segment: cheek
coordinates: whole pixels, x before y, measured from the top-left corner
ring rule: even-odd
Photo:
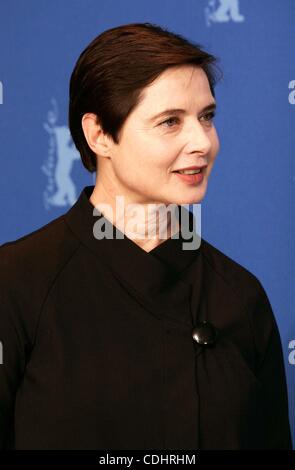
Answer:
[[[135,147],[128,149],[124,149],[124,151],[117,155],[114,170],[118,179],[126,186],[135,190],[144,190],[147,184],[147,181],[151,181],[153,178],[153,163],[149,155],[146,150]]]
[[[174,146],[171,150],[168,146],[158,145],[152,144],[154,145],[148,145],[139,153],[133,158],[129,158],[127,164],[130,169],[133,165],[132,173],[140,179],[145,178],[148,174],[151,179],[163,178],[163,176],[170,171],[177,157],[177,153]],[[136,160],[136,164],[132,163]],[[127,166],[125,170],[128,170]]]
[[[163,180],[170,172],[178,155],[181,150],[180,146],[174,141],[154,135],[144,139],[141,135],[137,140],[137,136],[133,132],[132,139],[128,138],[117,154],[114,165],[117,176],[123,181],[137,187],[149,181],[150,186],[152,181],[159,182],[159,179]]]
[[[170,140],[167,138],[166,140],[162,138],[161,142],[155,142],[148,147],[148,152],[146,152],[144,160],[142,163],[142,168],[146,167],[146,171],[152,174],[153,178],[157,180],[160,178],[163,180],[171,171],[178,157],[181,152],[181,145],[175,141]]]

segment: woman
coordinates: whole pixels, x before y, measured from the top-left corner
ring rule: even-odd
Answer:
[[[3,363],[0,367],[0,442],[2,448],[30,449],[291,449],[286,382],[280,336],[267,295],[256,277],[203,239],[184,248],[188,228],[194,241],[196,220],[184,205],[199,203],[205,196],[209,177],[220,145],[213,121],[215,105],[216,59],[198,46],[151,23],[125,25],[106,31],[93,40],[80,56],[72,73],[70,85],[69,124],[72,137],[87,170],[96,173],[96,185],[84,188],[75,204],[67,213],[21,239],[4,244],[0,249],[1,341],[3,345]],[[165,211],[156,212],[155,203],[165,209],[175,207],[166,218]],[[184,174],[192,167],[195,174]]]

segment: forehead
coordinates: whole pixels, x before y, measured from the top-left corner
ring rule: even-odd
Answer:
[[[209,82],[205,72],[198,66],[184,66],[170,68],[166,70],[151,84],[146,87],[143,91],[142,100],[139,106],[142,110],[152,105],[155,112],[164,106],[171,107],[175,105],[185,105],[186,100],[188,105],[192,100],[196,103],[203,105],[208,104],[208,101],[212,101],[212,95],[210,89]]]

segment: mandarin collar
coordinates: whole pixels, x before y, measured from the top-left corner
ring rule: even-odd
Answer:
[[[169,238],[147,253],[117,228],[106,217],[104,220],[106,232],[115,234],[113,239],[108,238],[96,239],[93,233],[94,224],[102,215],[93,215],[94,206],[89,199],[95,186],[85,186],[76,202],[64,216],[67,224],[78,239],[94,253],[98,255],[103,263],[107,264],[120,280],[124,281],[127,286],[135,290],[147,298],[158,296],[159,300],[164,292],[169,293],[169,311],[173,310],[176,315],[177,307],[181,307],[181,303],[187,300],[192,286],[180,280],[180,275],[199,255],[200,249],[188,250],[182,250],[182,242],[188,242],[182,236],[180,230],[178,238]],[[193,221],[193,214],[189,211],[190,228]],[[115,238],[116,231],[121,235]]]

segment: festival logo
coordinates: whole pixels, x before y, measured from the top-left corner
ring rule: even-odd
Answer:
[[[231,21],[236,22],[242,22],[245,20],[244,16],[240,14],[239,9],[239,0],[209,0],[208,4],[205,8],[205,18],[207,26],[211,26],[211,23],[222,23]]]
[[[288,96],[288,100],[291,105],[295,105],[295,80],[291,80],[289,83],[288,87],[292,90],[289,94]]]
[[[290,351],[288,357],[288,361],[290,365],[295,365],[295,340],[291,340],[289,343],[288,347]]]
[[[47,132],[49,137],[49,144],[47,157],[41,168],[47,179],[47,183],[43,195],[44,207],[48,210],[52,207],[62,207],[71,206],[77,201],[77,192],[76,187],[71,177],[71,173],[74,162],[80,160],[80,155],[73,143],[68,127],[63,125],[58,125],[58,107],[55,99],[52,99],[52,109],[48,111],[47,120],[44,124],[44,128]]]

